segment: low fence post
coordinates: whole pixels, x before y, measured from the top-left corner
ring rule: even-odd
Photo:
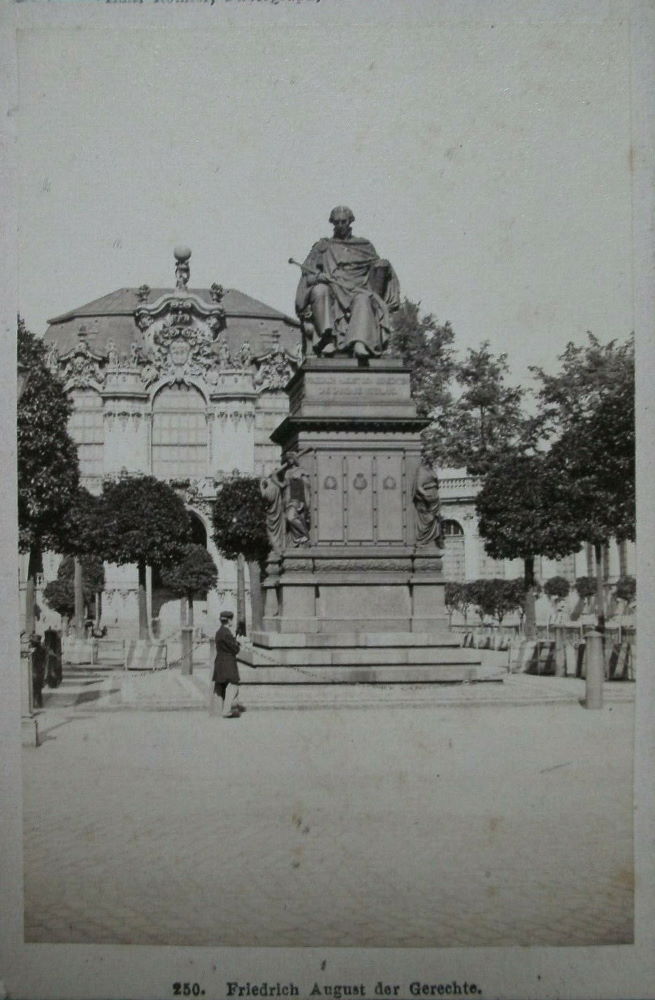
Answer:
[[[586,650],[585,707],[589,709],[599,709],[603,707],[603,688],[605,672],[602,634],[597,629],[591,629],[586,635]]]
[[[566,653],[564,641],[563,627],[557,624],[554,629],[555,637],[555,676],[562,677],[566,676]]]

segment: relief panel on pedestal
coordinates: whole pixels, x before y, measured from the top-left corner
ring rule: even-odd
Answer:
[[[343,455],[318,452],[317,458],[318,502],[318,519],[317,542],[345,542],[344,513],[343,464],[344,460]]]
[[[403,458],[401,453],[397,452],[386,453],[375,456],[376,474],[377,540],[388,542],[402,542],[404,538],[404,521]]]
[[[347,536],[349,541],[362,542],[373,542],[374,537],[373,526],[373,457],[370,453],[354,454],[347,455]]]

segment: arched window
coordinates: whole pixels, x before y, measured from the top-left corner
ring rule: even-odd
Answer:
[[[444,538],[443,569],[444,579],[450,582],[463,582],[465,578],[464,532],[462,526],[455,520],[447,519],[442,521],[442,530]]]
[[[153,403],[152,436],[152,475],[161,479],[200,478],[208,474],[208,436],[205,401],[199,391],[191,386],[177,383],[163,388],[156,396]]]
[[[81,476],[101,476],[103,472],[104,431],[102,398],[98,392],[92,390],[75,390],[68,394],[73,403],[74,409],[69,419],[68,428],[70,435],[77,445]]]

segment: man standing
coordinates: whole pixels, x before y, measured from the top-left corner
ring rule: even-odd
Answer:
[[[328,356],[337,353],[358,357],[379,356],[386,347],[391,331],[390,312],[399,308],[399,283],[394,271],[388,261],[379,258],[373,245],[366,238],[352,236],[353,212],[346,206],[338,206],[331,211],[329,219],[334,228],[333,236],[320,239],[312,248],[302,267],[303,273],[296,294],[296,311],[302,321],[312,321],[314,329],[313,346],[314,354]]]
[[[41,641],[41,637],[35,633],[30,638],[30,654],[32,681],[33,703],[35,708],[43,708],[43,689],[45,681],[46,673],[47,652]]]
[[[224,611],[220,613],[220,626],[215,636],[216,654],[212,679],[214,686],[214,691],[222,700],[222,718],[239,718],[240,708],[238,701],[239,687],[240,680],[236,658],[240,645],[234,637],[228,626],[235,615],[230,611]],[[214,714],[214,699],[212,694],[210,714]]]

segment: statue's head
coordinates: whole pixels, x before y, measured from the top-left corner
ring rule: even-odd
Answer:
[[[332,209],[329,218],[329,222],[334,226],[334,235],[339,238],[342,238],[350,235],[352,224],[355,220],[354,214],[350,208],[342,205]]]

